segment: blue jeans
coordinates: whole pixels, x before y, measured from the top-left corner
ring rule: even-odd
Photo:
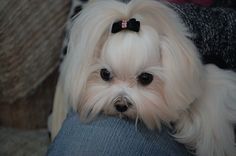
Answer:
[[[70,113],[67,118],[64,122],[62,127],[59,133],[56,137],[53,142],[49,147],[47,155],[50,156],[155,156],[192,156],[187,151],[184,146],[176,142],[170,134],[168,129],[164,127],[162,129],[160,132],[148,130],[142,123],[138,123],[137,128],[135,126],[134,121],[127,120],[114,117],[99,117],[94,121],[88,124],[82,123],[79,120],[79,116],[75,113]]]

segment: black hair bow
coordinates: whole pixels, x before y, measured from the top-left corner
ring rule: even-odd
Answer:
[[[136,20],[137,19],[133,18],[131,19],[127,21],[128,20],[123,20],[113,23],[111,32],[113,33],[117,33],[123,30],[128,30],[136,32],[139,32],[140,28],[140,21],[136,21]]]

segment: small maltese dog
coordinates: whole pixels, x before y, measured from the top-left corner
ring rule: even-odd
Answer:
[[[92,3],[87,6],[75,20],[71,31],[68,48],[68,53],[61,67],[61,74],[57,86],[52,116],[52,137],[54,138],[58,132],[70,108],[79,112],[81,121],[90,121],[96,117],[99,113],[129,118],[142,121],[150,129],[160,128],[162,123],[175,129],[175,137],[177,141],[184,144],[188,147],[195,150],[197,155],[202,156],[235,156],[236,152],[234,128],[236,121],[236,75],[234,72],[222,70],[213,65],[203,65],[201,61],[195,46],[188,37],[190,36],[186,28],[174,11],[164,4],[156,1],[148,0],[133,0],[127,4],[116,1],[106,0],[102,0]]]

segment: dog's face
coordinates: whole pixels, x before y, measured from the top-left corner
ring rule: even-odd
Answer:
[[[103,46],[98,57],[94,59],[94,63],[89,67],[95,70],[89,75],[85,91],[81,102],[80,110],[81,114],[87,117],[92,117],[100,112],[111,115],[127,116],[133,118],[141,118],[151,129],[160,124],[160,118],[167,120],[173,118],[174,113],[172,113],[170,108],[167,107],[163,94],[164,78],[161,59],[161,52],[159,35],[150,27],[142,27],[141,31],[138,33],[128,31],[120,32],[116,34],[111,34]]]
[[[72,34],[69,54],[66,59],[62,72],[65,76],[65,92],[74,109],[78,110],[82,120],[90,120],[100,113],[103,113],[111,115],[126,116],[130,118],[142,120],[149,128],[158,128],[161,121],[168,123],[177,119],[181,111],[185,111],[193,101],[199,93],[199,80],[200,62],[195,52],[195,48],[191,42],[184,36],[184,29],[177,19],[168,14],[174,13],[162,4],[155,2],[147,1],[146,6],[138,7],[144,3],[138,1],[134,1],[126,6],[117,2],[112,2],[104,1],[104,4],[99,6],[92,6],[98,10],[97,14],[88,10],[81,14],[78,21],[75,25]],[[112,23],[118,18],[113,10],[119,8],[119,4],[121,8],[126,7],[132,11],[134,15],[129,16],[136,16],[141,22],[141,27],[139,32],[123,31],[112,35],[108,29]],[[97,17],[96,20],[87,20],[88,15]],[[153,11],[157,12],[157,16],[153,16]],[[141,8],[135,11],[134,8]],[[101,14],[100,11],[106,11]],[[96,24],[96,27],[91,27]],[[78,37],[83,35],[83,38]],[[76,33],[79,29],[81,31]]]

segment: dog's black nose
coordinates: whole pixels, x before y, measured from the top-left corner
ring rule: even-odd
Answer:
[[[114,106],[117,111],[121,113],[126,112],[129,108],[130,107],[132,106],[132,103],[129,97],[123,95],[119,95],[121,96],[116,97],[113,101]]]
[[[124,105],[115,105],[115,107],[117,111],[122,113],[123,112],[124,112],[128,110],[128,106]]]

